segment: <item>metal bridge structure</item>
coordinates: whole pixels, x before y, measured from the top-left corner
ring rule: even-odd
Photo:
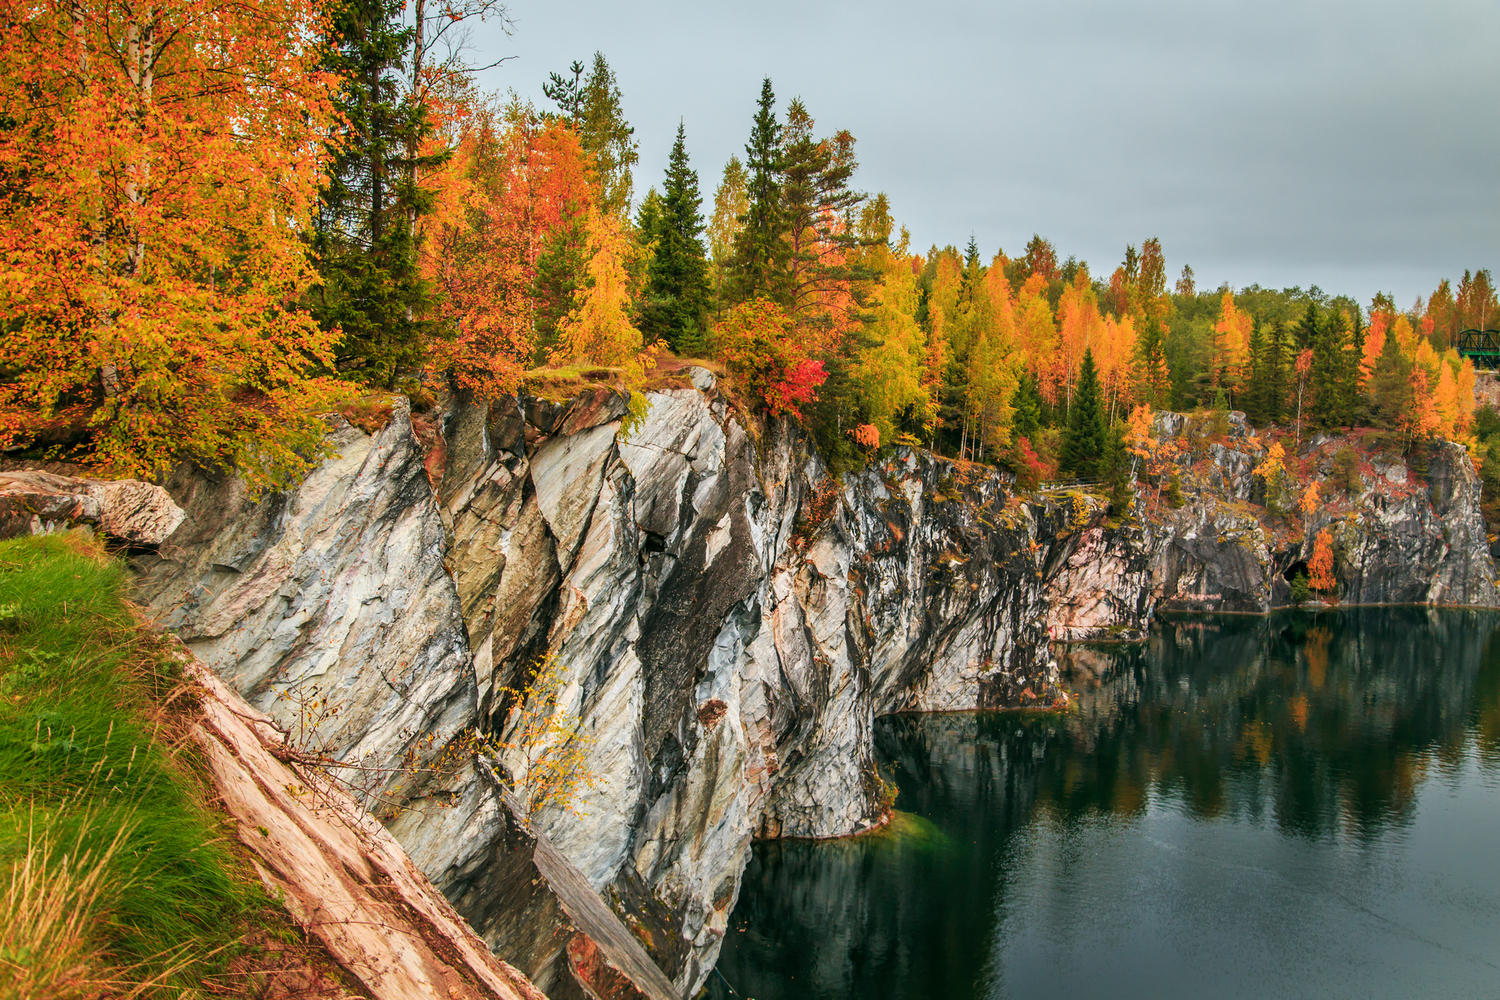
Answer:
[[[1454,344],[1460,355],[1471,359],[1476,369],[1495,371],[1500,369],[1500,331],[1492,329],[1482,330],[1470,329],[1459,332],[1454,339]]]

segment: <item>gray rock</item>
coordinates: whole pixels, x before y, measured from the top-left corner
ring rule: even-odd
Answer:
[[[1157,518],[1113,523],[1098,496],[1014,497],[1004,475],[898,447],[885,461],[834,481],[795,426],[777,421],[757,446],[694,371],[694,388],[651,393],[645,420],[622,438],[623,397],[601,390],[564,404],[521,398],[486,407],[456,400],[446,417],[446,464],[434,493],[402,408],[375,438],[342,425],[333,434],[340,453],[289,493],[252,499],[234,482],[186,476],[171,486],[188,517],[146,567],[139,587],[201,657],[263,709],[291,718],[284,691],[315,682],[344,706],[321,734],[341,754],[394,762],[409,750],[435,755],[455,732],[471,725],[505,739],[514,723],[513,698],[543,656],[561,669],[560,707],[580,719],[588,768],[599,779],[567,808],[545,807],[528,822],[631,925],[679,994],[692,995],[712,969],[754,837],[850,835],[880,822],[882,786],[874,764],[873,719],[884,712],[1047,706],[1063,701],[1055,653],[1073,642],[1140,638],[1157,610],[1263,611],[1289,599],[1284,571],[1309,556],[1319,530],[1335,532],[1342,599],[1500,604],[1478,506],[1479,482],[1459,445],[1433,448],[1423,488],[1371,490],[1353,517],[1319,509],[1294,545],[1263,524],[1256,500],[1264,442],[1234,413],[1222,440],[1200,444],[1183,414],[1158,414],[1158,433],[1183,439],[1178,467],[1188,504]],[[389,828],[493,946],[549,933],[554,903],[524,904],[503,857],[515,826],[473,762],[385,789],[396,801]],[[512,751],[497,760],[511,782],[527,782],[529,761]]]

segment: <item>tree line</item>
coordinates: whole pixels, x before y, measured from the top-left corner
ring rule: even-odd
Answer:
[[[899,441],[1014,470],[1026,481],[1061,475],[1119,479],[1130,422],[1143,408],[1243,408],[1253,421],[1314,428],[1377,424],[1405,442],[1471,435],[1474,369],[1452,349],[1457,330],[1495,326],[1496,298],[1488,270],[1469,272],[1404,310],[1382,295],[1366,305],[1313,288],[1197,290],[1190,266],[1172,283],[1159,239],[1129,246],[1106,278],[1036,235],[1018,253],[982,255],[977,244],[913,249],[886,196],[858,191],[855,137],[820,126],[801,97],[782,103],[768,78],[747,108],[747,141],[706,198],[680,124],[660,183],[637,192],[638,145],[616,77],[603,53],[549,76],[545,107],[479,90],[457,39],[475,19],[507,19],[495,0],[282,0],[230,8],[201,0],[81,0],[28,5],[8,11],[0,69],[0,202],[8,268],[0,381],[0,448],[81,458],[123,473],[154,475],[181,458],[240,468],[257,483],[283,482],[320,455],[324,413],[356,386],[415,392],[435,382],[482,399],[517,392],[538,369],[605,372],[625,390],[640,390],[670,354],[714,364],[753,407],[802,421],[836,470]]]

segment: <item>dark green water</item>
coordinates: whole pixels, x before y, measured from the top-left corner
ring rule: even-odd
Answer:
[[[1069,715],[970,714],[881,719],[877,735],[886,773],[899,783],[898,819],[890,832],[851,841],[757,844],[718,967],[737,993],[760,1000],[839,998],[1215,998],[1219,997],[1500,998],[1500,614],[1383,608],[1269,618],[1211,618],[1162,625],[1144,647],[1079,654],[1067,673],[1079,704]],[[732,996],[714,975],[710,996]]]

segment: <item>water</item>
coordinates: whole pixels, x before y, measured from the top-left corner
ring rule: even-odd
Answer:
[[[1068,684],[1081,697],[1070,715],[969,714],[893,717],[877,723],[883,769],[900,787],[897,820],[888,832],[851,840],[757,844],[709,995],[764,1000],[839,998],[1262,998],[1500,998],[1500,614],[1383,608],[1254,618],[1207,618],[1161,625],[1143,647],[1081,652],[1069,667]]]

